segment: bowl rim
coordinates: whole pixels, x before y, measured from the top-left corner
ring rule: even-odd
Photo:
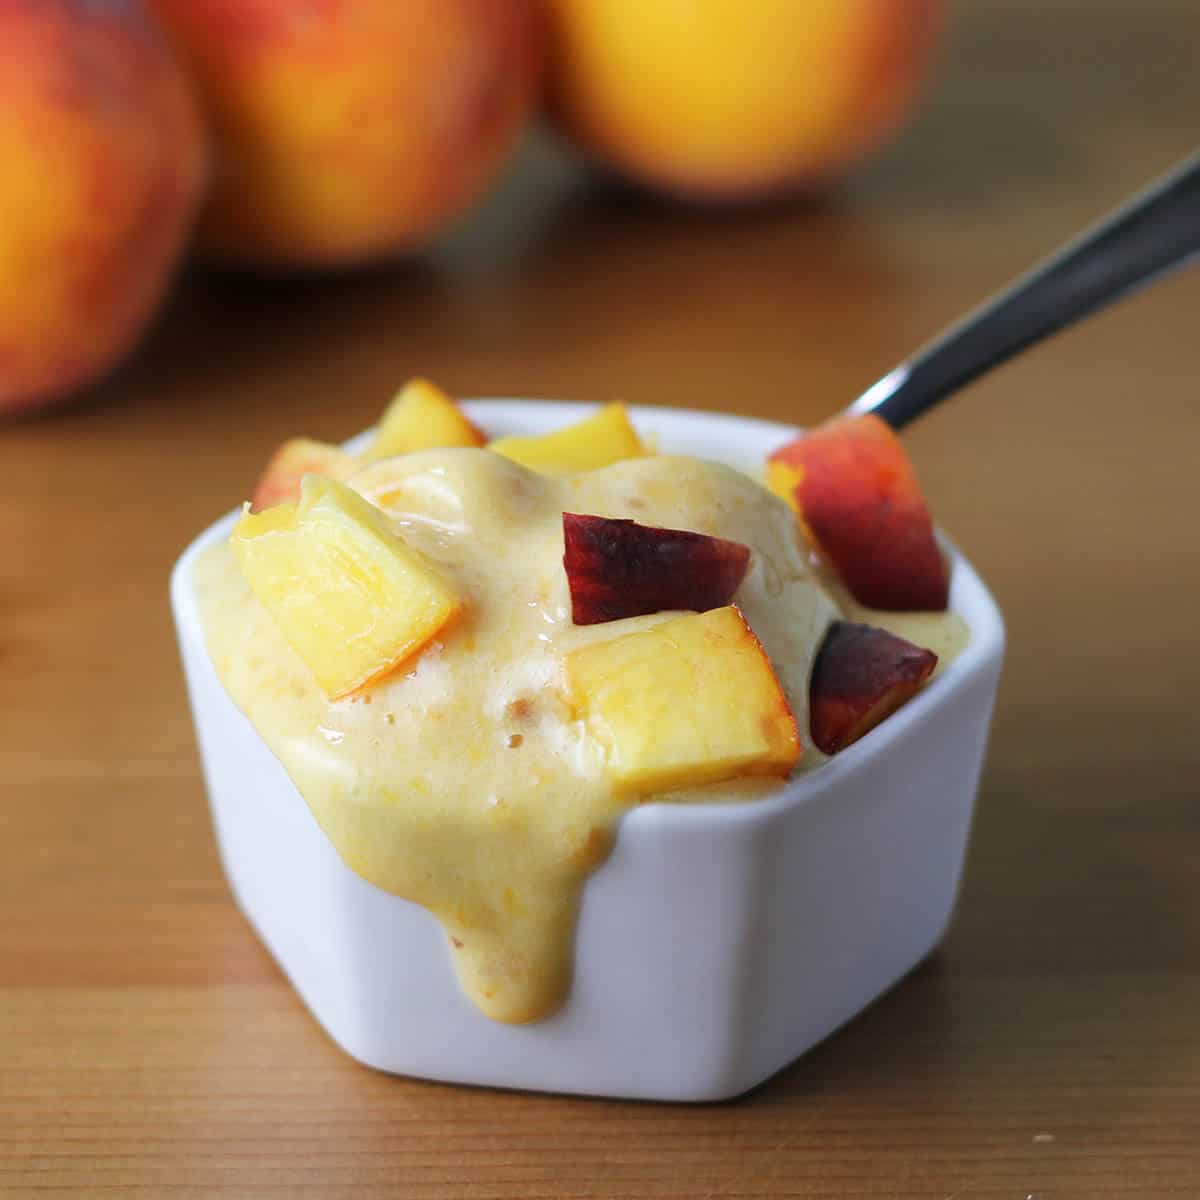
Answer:
[[[854,744],[810,770],[791,779],[775,793],[750,802],[738,801],[693,803],[651,800],[632,805],[621,816],[622,835],[629,836],[635,828],[651,830],[705,827],[719,832],[733,826],[746,830],[773,821],[781,815],[805,808],[849,776],[866,768],[927,721],[962,688],[991,668],[999,669],[1007,638],[998,604],[975,569],[948,536],[939,528],[935,535],[950,561],[950,610],[964,617],[971,631],[971,640],[961,654],[896,712]],[[225,513],[192,539],[175,562],[170,575],[170,598],[179,638],[197,640],[209,664],[192,577],[195,561],[205,550],[229,534],[241,513],[240,507]],[[550,427],[595,411],[596,402],[503,398],[480,398],[460,401],[469,419],[485,425],[528,427],[531,415],[537,413],[536,424]],[[749,435],[749,439],[783,443],[803,433],[803,428],[760,418],[684,408],[629,405],[631,418],[670,426],[677,423]],[[350,453],[360,451],[374,434],[372,426],[341,443]]]

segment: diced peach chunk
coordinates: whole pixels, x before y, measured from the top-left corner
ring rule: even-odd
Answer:
[[[783,499],[796,511],[799,512],[799,505],[795,495],[804,475],[803,467],[775,459],[769,459],[766,466],[766,482],[769,490]]]
[[[407,382],[395,396],[380,421],[375,440],[362,457],[368,461],[437,447],[483,446],[487,439],[466,417],[450,397],[430,381],[418,378]]]
[[[454,588],[431,563],[392,532],[383,514],[342,482],[315,475],[304,476],[299,503],[272,507],[257,515],[245,511],[230,540],[248,584],[329,697],[336,700],[381,677],[423,648],[458,615],[464,605]]]
[[[252,492],[250,503],[253,511],[258,512],[281,503],[295,502],[299,498],[301,480],[305,474],[317,474],[339,479],[345,479],[357,466],[355,459],[335,445],[301,437],[287,440],[275,452]]]
[[[936,667],[937,655],[879,628],[840,620],[829,628],[815,661],[810,682],[810,731],[815,746],[831,755],[858,740],[912,697]]]
[[[631,520],[581,514],[563,513],[564,567],[572,602],[573,623],[583,625],[671,610],[706,611],[729,604],[747,572],[751,555],[750,548],[740,543],[691,531],[645,526]]]
[[[764,650],[735,605],[671,619],[650,628],[581,647],[566,655],[565,666],[569,701],[574,712],[603,749],[608,776],[620,789],[645,793],[716,782],[749,775],[785,775],[802,754],[795,719]]]
[[[944,610],[947,604],[948,584],[946,569],[934,537],[932,520],[910,461],[898,437],[884,421],[870,414],[836,418],[774,451],[768,462],[769,482],[780,487],[785,477],[779,466],[795,469],[800,475],[792,490],[803,521],[848,589],[860,604],[889,611]]]
[[[586,419],[543,435],[502,437],[489,443],[488,448],[532,470],[549,475],[572,474],[596,469],[624,459],[645,456],[648,451],[631,424],[624,404],[614,403],[603,407]]]

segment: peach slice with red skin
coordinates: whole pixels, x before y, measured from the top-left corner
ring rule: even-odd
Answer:
[[[945,610],[949,596],[946,566],[934,538],[932,521],[914,470],[899,438],[881,418],[869,414],[835,418],[776,450],[768,459],[768,478],[775,488],[789,486],[804,525],[856,600],[865,606],[888,611]]]
[[[564,565],[572,601],[573,622],[577,625],[593,624],[664,611],[681,610],[703,612],[729,604],[749,567],[750,549],[740,543],[695,532],[641,525],[631,520],[563,513]]]
[[[834,754],[862,737],[911,698],[935,669],[937,655],[879,628],[840,620],[831,625],[815,660],[810,683],[810,734],[815,745],[826,754]]]
[[[302,479],[307,474],[315,474],[337,479],[345,479],[356,467],[356,460],[337,446],[307,438],[297,437],[284,442],[275,452],[253,490],[250,502],[252,512],[258,512],[281,503],[295,502],[299,499]]]

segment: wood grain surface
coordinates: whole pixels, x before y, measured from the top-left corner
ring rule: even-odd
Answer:
[[[999,371],[905,434],[938,516],[992,584],[1009,621],[1010,648],[960,908],[944,947],[926,965],[820,1047],[739,1102],[708,1106],[645,1105],[486,1091],[387,1077],[354,1065],[314,1025],[232,904],[215,854],[166,603],[167,570],[187,539],[242,495],[274,443],[296,432],[337,439],[371,422],[399,379],[422,371],[456,392],[625,400],[742,412],[807,424],[829,414],[950,319],[1193,147],[1200,101],[1200,17],[1192,0],[976,1],[960,6],[923,116],[896,146],[831,200],[728,219],[685,213],[585,183],[535,147],[490,207],[436,253],[398,269],[334,281],[257,282],[194,272],[139,358],[83,406],[0,430],[0,1195],[188,1197],[887,1197],[986,1200],[1200,1197],[1200,636],[1199,632],[1200,273],[1175,278]]]

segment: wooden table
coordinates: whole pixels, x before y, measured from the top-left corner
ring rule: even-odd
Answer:
[[[1003,1200],[1200,1196],[1200,787],[1197,509],[1200,504],[1200,274],[1175,279],[1022,359],[916,426],[907,439],[938,515],[990,580],[1008,617],[1011,646],[958,917],[940,953],[851,1024],[756,1092],[731,1105],[660,1106],[489,1092],[389,1077],[356,1066],[323,1037],[232,905],[214,850],[165,600],[168,567],[189,536],[242,495],[273,443],[296,431],[336,439],[370,422],[400,378],[426,372],[456,392],[608,398],[739,411],[807,424],[829,414],[926,336],[1192,146],[1200,102],[1193,0],[977,1],[961,8],[930,104],[905,139],[829,203],[723,221],[584,188],[536,153],[479,221],[438,254],[398,270],[335,282],[269,284],[195,274],[138,360],[86,406],[0,429],[0,1194],[377,1197],[923,1197]]]

